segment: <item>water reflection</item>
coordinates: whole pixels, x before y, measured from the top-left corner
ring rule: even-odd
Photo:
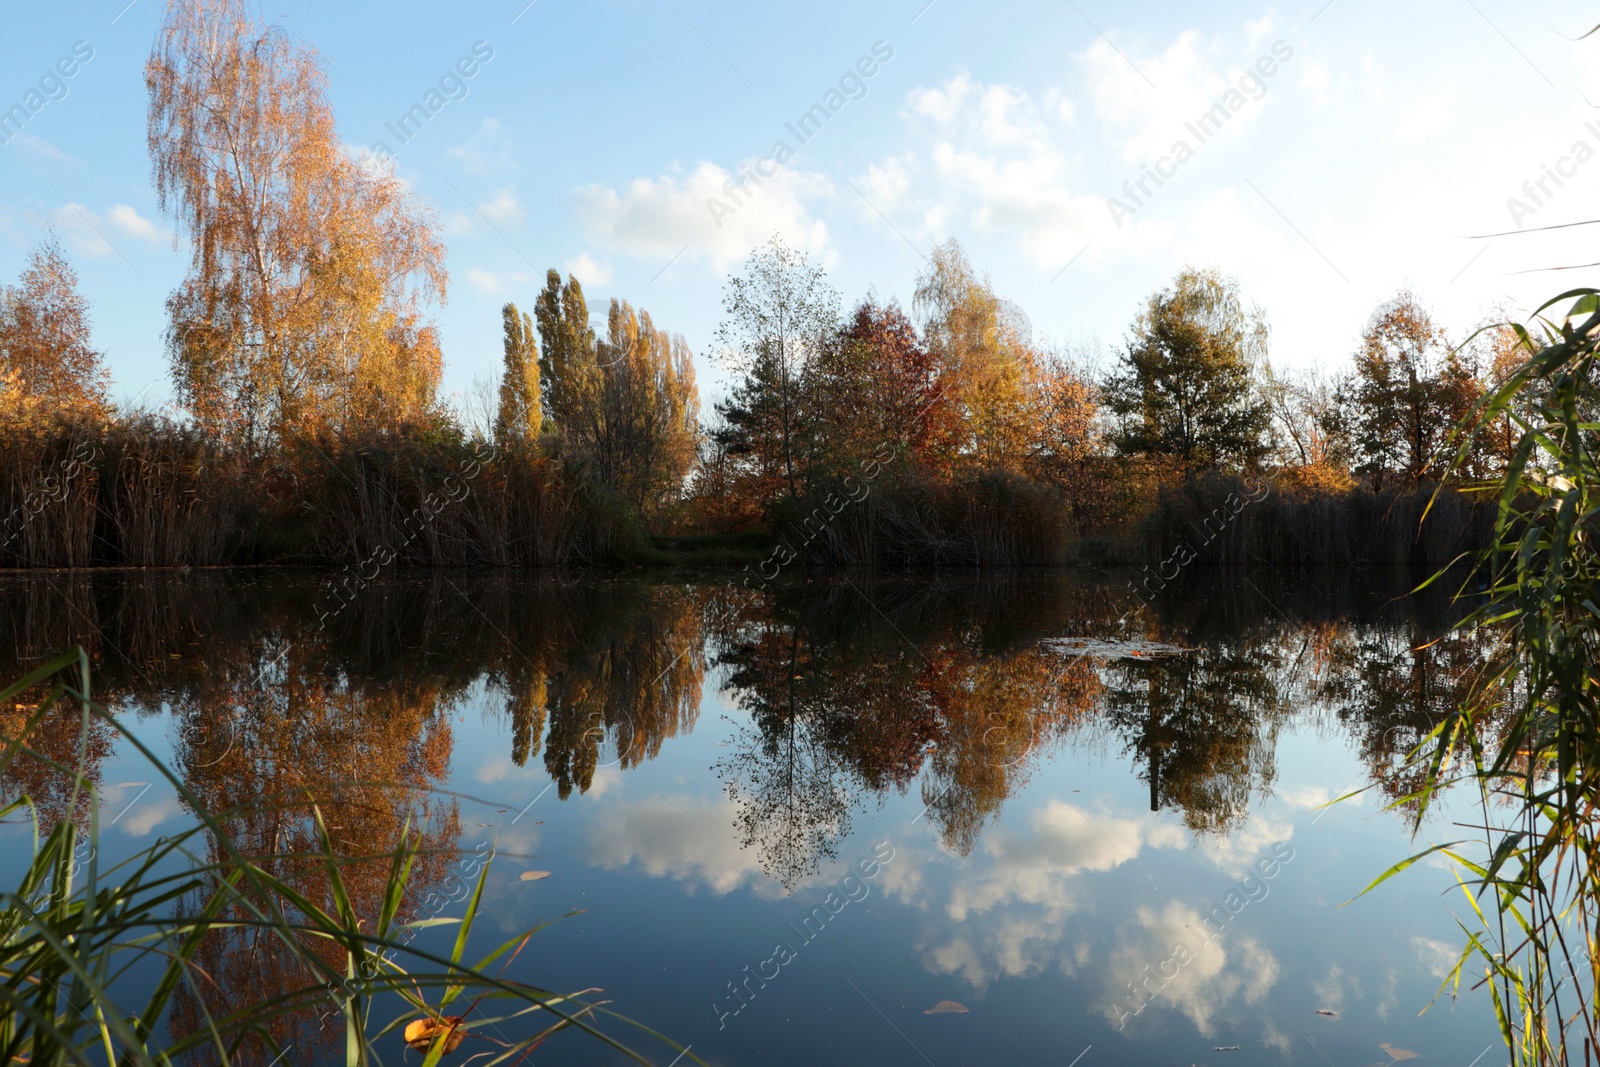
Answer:
[[[358,913],[375,912],[390,853],[409,826],[428,849],[405,913],[421,918],[465,840],[459,803],[440,794],[456,760],[454,725],[472,708],[495,716],[512,767],[540,761],[564,801],[649,764],[672,739],[689,734],[712,694],[735,711],[727,746],[712,767],[731,802],[730,848],[744,848],[776,883],[791,888],[839,855],[856,816],[895,795],[914,795],[949,854],[984,856],[984,871],[944,905],[954,919],[977,925],[921,947],[926,967],[977,983],[1044,967],[1074,906],[1071,885],[1082,872],[1107,870],[1144,849],[1186,848],[1195,835],[1225,843],[1275,783],[1278,734],[1293,721],[1346,739],[1390,796],[1409,788],[1391,773],[1402,755],[1458,700],[1487,655],[1482,641],[1447,633],[1454,611],[1444,593],[1401,599],[1411,577],[1385,574],[1214,573],[1146,607],[1121,582],[1075,573],[799,581],[759,594],[715,583],[442,573],[368,585],[334,615],[324,576],[243,572],[176,576],[80,574],[1,578],[0,676],[12,677],[75,641],[91,651],[99,697],[125,717],[169,716],[175,765],[191,792],[215,810],[231,810],[235,839],[258,855],[311,849],[318,810],[350,864],[343,873]],[[1118,758],[1147,786],[1150,808],[1178,818],[1145,822],[1084,810],[1066,792],[1033,814],[1030,828],[994,826],[1004,805],[1050,756],[1069,746]],[[235,929],[208,944],[204,961],[218,984],[181,1004],[171,1024],[181,1032],[203,1024],[204,1011],[238,1010],[311,978],[283,947]],[[1263,947],[1244,939],[1202,949],[1169,995],[1200,1030],[1239,983],[1270,987],[1275,963]],[[675,813],[663,794],[662,822],[615,827],[598,862],[667,870],[663,849],[700,850],[725,892],[746,875],[715,863],[724,829],[691,841],[681,820],[729,819],[726,807]],[[1128,919],[1104,979],[1106,1004],[1122,996],[1119,984],[1196,918],[1169,908]],[[44,762],[20,760],[0,783],[0,795],[31,794],[49,816],[68,816],[70,784]],[[1151,641],[1184,649],[1172,656],[1091,655],[1060,638]],[[316,1018],[284,1017],[265,1024],[279,1044],[332,1049]],[[61,716],[41,736],[47,755],[68,763],[80,752],[76,718]],[[330,898],[324,869],[286,859],[278,872],[316,903]],[[110,738],[97,731],[84,749],[91,778],[103,779]],[[26,705],[0,709],[0,729],[14,729]]]
[[[1151,809],[1177,811],[1193,831],[1225,833],[1274,781],[1275,736],[1286,718],[1316,709],[1351,737],[1375,776],[1402,790],[1386,773],[1463,693],[1485,658],[1483,642],[1446,632],[1453,617],[1446,596],[1403,599],[1407,576],[1212,575],[1208,584],[1139,611],[1120,587],[1076,576],[1019,574],[993,579],[800,582],[760,596],[732,586],[569,580],[516,581],[460,574],[370,585],[336,616],[318,622],[327,598],[317,575],[57,576],[5,579],[7,611],[0,613],[0,672],[13,677],[74,641],[90,649],[100,697],[134,715],[169,710],[178,723],[177,764],[199,796],[223,807],[262,793],[299,791],[336,803],[352,782],[394,782],[384,803],[360,793],[361,819],[393,820],[449,773],[452,715],[481,686],[503,710],[513,764],[540,758],[563,798],[589,790],[599,766],[638,767],[696,723],[709,666],[742,716],[736,745],[716,766],[739,810],[739,833],[779,880],[791,881],[834,855],[855,811],[886,793],[918,789],[949,850],[969,853],[1006,798],[1026,781],[1036,756],[1071,736],[1115,743],[1149,790]],[[4,786],[60,814],[70,789],[42,764],[20,763]],[[1189,649],[1169,657],[1080,655],[1052,639],[1130,637]],[[42,736],[55,759],[77,753],[76,719],[64,717]],[[352,839],[386,841],[377,824],[352,822]],[[94,775],[109,749],[98,732],[86,751]],[[266,821],[248,832],[269,842],[288,830]],[[13,729],[25,705],[0,710]]]

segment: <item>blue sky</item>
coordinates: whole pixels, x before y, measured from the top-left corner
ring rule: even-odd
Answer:
[[[548,266],[578,273],[596,310],[620,295],[690,340],[709,397],[726,378],[710,358],[724,276],[774,231],[821,260],[848,301],[871,289],[906,302],[928,246],[951,235],[1030,318],[1037,338],[1082,346],[1115,346],[1146,295],[1188,263],[1232,273],[1273,324],[1272,362],[1294,368],[1342,368],[1372,308],[1407,284],[1458,334],[1498,305],[1522,310],[1588,276],[1516,271],[1594,261],[1588,229],[1474,242],[1469,236],[1594,218],[1600,153],[1600,39],[1570,42],[1600,19],[1578,3],[1311,1],[1293,4],[1112,4],[1102,0],[955,0],[754,5],[707,0],[476,0],[337,4],[263,0],[261,12],[324,56],[341,134],[354,148],[386,143],[402,176],[436,208],[449,251],[450,301],[441,313],[448,391],[462,392],[500,365],[499,306],[508,299],[530,304]],[[51,97],[0,150],[0,277],[13,278],[47,225],[55,226],[80,272],[119,398],[167,401],[163,303],[188,261],[154,202],[145,147],[143,65],[162,11],[159,0],[29,5],[12,12],[0,48],[0,107]],[[465,57],[493,52],[405,145],[388,129]],[[815,104],[837,107],[805,144],[786,127]],[[721,190],[742,163],[771,174],[735,202]],[[1220,103],[1227,121],[1190,128]],[[781,139],[792,157],[762,163]]]

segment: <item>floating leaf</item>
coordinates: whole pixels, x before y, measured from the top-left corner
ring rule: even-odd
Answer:
[[[419,1019],[408,1024],[404,1032],[404,1040],[411,1049],[421,1052],[427,1052],[440,1035],[444,1035],[443,1053],[453,1053],[460,1045],[465,1036],[465,1030],[459,1027],[463,1019],[459,1016],[446,1016],[439,1019]]]
[[[520,881],[532,881],[541,880],[550,876],[551,872],[545,871],[535,871],[531,870],[522,872],[520,876]]]
[[[1179,646],[1144,640],[1119,641],[1090,638],[1054,638],[1043,640],[1040,644],[1055,651],[1081,657],[1089,657],[1105,659],[1158,658],[1182,655],[1195,651]]]
[[[935,1014],[961,1014],[968,1013],[969,1009],[961,1003],[949,1000],[940,1000],[933,1008],[925,1010],[924,1014],[930,1015]]]
[[[1396,1046],[1388,1042],[1383,1042],[1378,1046],[1385,1051],[1393,1061],[1420,1058],[1420,1054],[1414,1051]]]
[[[1232,1046],[1215,1046],[1214,1051],[1239,1051],[1242,1046],[1234,1045]]]

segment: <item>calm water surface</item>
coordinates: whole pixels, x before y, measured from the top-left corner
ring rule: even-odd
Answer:
[[[304,796],[320,803],[340,847],[355,856],[391,846],[408,816],[436,848],[497,854],[476,941],[484,948],[551,918],[508,973],[551,990],[602,987],[615,1009],[680,1041],[711,1064],[1372,1064],[1410,1058],[1462,1067],[1503,1061],[1486,996],[1431,1002],[1461,940],[1453,915],[1467,912],[1448,870],[1424,865],[1346,905],[1378,873],[1427,842],[1459,836],[1444,813],[1412,832],[1391,767],[1458,697],[1482,649],[1448,631],[1449,601],[1403,598],[1408,576],[1368,572],[1217,572],[1143,606],[1122,576],[1074,574],[801,580],[755,595],[727,582],[594,577],[514,579],[461,572],[405,577],[338,594],[328,575],[268,573],[0,576],[0,667],[9,678],[76,641],[92,650],[98,694],[215,809],[271,798],[233,821],[237,836],[262,849],[311,843]],[[186,807],[111,735],[90,744],[112,859],[189,823]],[[215,1007],[244,1005],[295,978],[281,952],[241,936],[211,945]],[[412,917],[460,915],[457,856],[440,853],[422,866],[409,906]],[[305,1018],[280,1024],[291,1064],[336,1060],[343,1038]],[[0,781],[0,794],[30,793],[57,814],[67,805],[63,783],[36,764]],[[595,1043],[563,1033],[529,1063],[625,1063]],[[24,828],[0,825],[0,857],[11,871],[29,845]],[[662,1066],[677,1054],[637,1032],[614,1030]],[[375,896],[385,870],[353,874],[358,901]],[[77,736],[62,722],[48,739],[68,759]],[[201,1017],[190,1000],[167,1023],[186,1031]],[[310,867],[296,875],[314,897],[327,889]],[[1363,797],[1324,809],[1329,799],[1370,784]],[[943,1000],[969,1010],[929,1013]]]

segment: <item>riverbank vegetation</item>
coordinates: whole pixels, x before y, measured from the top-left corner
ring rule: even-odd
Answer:
[[[703,406],[688,342],[619,297],[591,310],[579,280],[550,270],[543,288],[503,307],[504,362],[499,381],[465,402],[440,395],[444,356],[433,316],[450,286],[435,216],[383,159],[351,154],[339,137],[317,53],[235,0],[171,4],[147,65],[148,139],[160,205],[193,253],[184,279],[167,301],[172,407],[156,413],[111,403],[104,357],[91,346],[88,307],[60,245],[47,238],[0,300],[0,566],[185,566],[259,563],[513,565],[745,558],[714,538],[764,535],[773,546],[757,566],[853,564],[1007,565],[1106,560],[1158,563],[1178,550],[1207,562],[1440,563],[1486,541],[1489,519],[1458,500],[1422,513],[1435,488],[1495,478],[1510,453],[1504,426],[1483,434],[1463,464],[1448,464],[1449,429],[1516,366],[1510,329],[1449,334],[1408,291],[1377,308],[1344,369],[1293,375],[1271,347],[1267,318],[1228,277],[1190,268],[1149,296],[1117,349],[1069,348],[1035,336],[1024,310],[1000,296],[953,239],[933,248],[907,306],[872,293],[846,302],[815,263],[773,239],[728,278],[711,358],[729,370],[731,385]]]
[[[1600,718],[1593,665],[1600,647],[1594,594],[1600,571],[1593,540],[1596,509],[1596,362],[1600,355],[1600,291],[1587,288],[1566,292],[1542,307],[1539,331],[1518,334],[1525,359],[1470,415],[1454,463],[1470,464],[1475,438],[1487,435],[1510,444],[1499,484],[1491,546],[1482,559],[1487,588],[1456,630],[1488,642],[1486,662],[1405,762],[1415,789],[1400,799],[1423,816],[1457,791],[1478,802],[1474,817],[1451,826],[1466,838],[1436,844],[1381,876],[1378,883],[1434,852],[1450,859],[1468,904],[1459,921],[1466,940],[1440,991],[1488,985],[1512,1064],[1530,1067],[1593,1061],[1600,1044],[1600,882],[1597,877],[1596,798],[1589,772],[1600,757]]]

